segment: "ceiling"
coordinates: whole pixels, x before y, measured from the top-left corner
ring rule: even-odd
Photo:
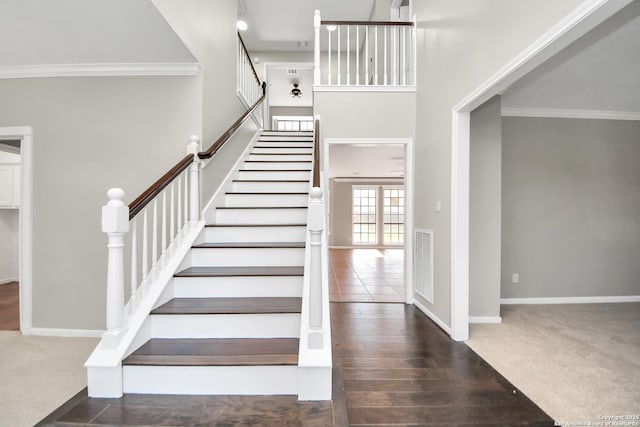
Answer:
[[[238,9],[239,18],[247,22],[249,28],[241,34],[248,49],[252,51],[313,51],[314,37],[313,17],[316,9],[321,11],[323,20],[370,20],[375,0],[268,0],[239,0]]]
[[[359,178],[372,177],[404,177],[404,146],[401,144],[331,144],[329,147],[329,178],[342,177],[355,177]]]
[[[640,1],[635,1],[512,85],[503,95],[502,106],[506,109],[555,109],[623,112],[640,112]]]

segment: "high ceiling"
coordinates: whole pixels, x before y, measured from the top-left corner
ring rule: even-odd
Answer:
[[[329,178],[340,177],[404,177],[405,172],[404,147],[402,144],[374,144],[361,143],[357,144],[331,144],[329,148]]]
[[[635,1],[626,7],[511,86],[503,95],[502,104],[504,109],[541,109],[628,112],[640,113],[640,1]]]
[[[321,11],[322,20],[368,20],[371,16],[375,0],[268,0],[239,0],[238,10],[239,18],[247,22],[249,28],[241,34],[249,50],[254,51],[313,51],[314,37],[313,17],[316,9]]]

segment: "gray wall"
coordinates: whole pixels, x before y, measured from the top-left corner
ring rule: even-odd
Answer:
[[[503,122],[502,298],[640,295],[640,264],[638,258],[640,245],[640,122],[625,121],[526,118],[504,117]],[[511,284],[512,272],[520,275],[520,284]]]
[[[52,78],[0,80],[0,126],[33,126],[33,327],[81,329],[103,329],[105,324],[106,267],[106,237],[100,230],[100,208],[106,201],[106,192],[111,186],[125,189],[128,201],[132,200],[184,155],[190,134],[198,132],[201,126],[200,86],[198,77],[119,77],[111,78],[90,77],[86,78]]]
[[[500,315],[500,292],[501,222],[501,147],[502,143],[501,118],[501,98],[496,96],[475,110],[471,114],[470,169],[470,212],[469,307],[469,316],[496,317]]]
[[[270,107],[269,112],[270,113],[269,120],[269,127],[273,121],[273,116],[314,116],[313,107]]]
[[[415,177],[416,181],[415,204],[415,227],[434,230],[434,304],[421,300],[424,306],[447,325],[451,326],[451,151],[451,122],[452,108],[466,96],[582,3],[584,0],[541,0],[534,2],[519,0],[423,0],[412,3],[418,20],[417,39],[417,105]],[[435,211],[436,201],[442,201],[442,212]]]
[[[329,191],[330,203],[329,244],[332,246],[352,246],[352,185],[404,185],[403,179],[391,179],[385,180],[377,179],[356,179],[349,181],[330,179],[329,183],[330,187]],[[379,215],[381,215],[382,203],[379,203]]]

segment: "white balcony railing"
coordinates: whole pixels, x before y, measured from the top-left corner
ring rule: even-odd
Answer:
[[[320,12],[316,10],[314,18],[315,39],[314,74],[314,85],[337,86],[415,86],[415,22],[403,21],[321,21]]]

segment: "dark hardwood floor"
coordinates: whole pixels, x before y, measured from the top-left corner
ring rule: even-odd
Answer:
[[[554,421],[463,343],[454,342],[432,322],[414,307],[402,304],[332,303],[334,378],[333,402],[300,402],[290,396],[172,396],[128,395],[121,399],[87,399],[85,390],[40,423],[47,426],[102,425],[192,426],[200,425],[327,426],[413,426],[552,426]]]
[[[0,285],[0,330],[20,330],[19,313],[19,286],[18,282],[13,282]]]

